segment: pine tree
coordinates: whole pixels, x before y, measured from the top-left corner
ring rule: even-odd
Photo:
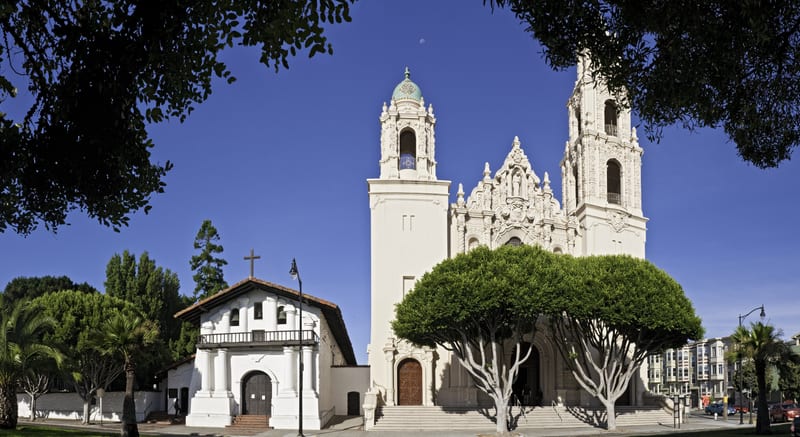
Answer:
[[[227,265],[227,261],[221,258],[215,257],[215,254],[220,254],[224,251],[222,245],[218,244],[220,238],[218,232],[210,220],[204,220],[198,232],[194,242],[194,248],[201,251],[199,254],[192,256],[190,263],[191,269],[196,273],[192,276],[196,284],[194,295],[196,299],[202,299],[212,295],[228,286],[224,279],[223,275],[222,266]]]

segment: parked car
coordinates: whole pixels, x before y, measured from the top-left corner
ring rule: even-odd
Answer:
[[[784,402],[784,403],[772,405],[769,412],[771,422],[778,422],[793,421],[795,418],[800,417],[800,407],[796,404],[789,402]]]
[[[723,403],[713,403],[708,405],[705,409],[705,414],[711,415],[715,414],[722,415],[725,408]],[[727,415],[732,415],[736,413],[736,409],[728,404],[727,411]]]

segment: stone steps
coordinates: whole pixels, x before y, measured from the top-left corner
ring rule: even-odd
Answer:
[[[226,426],[226,431],[238,435],[254,435],[271,429],[269,425],[269,416],[263,415],[240,415],[234,417],[232,425]]]
[[[376,410],[376,423],[373,429],[377,431],[402,430],[481,430],[492,429],[495,425],[493,421],[494,407],[479,408],[455,408],[435,406],[431,407],[415,406],[385,406]],[[525,407],[524,414],[520,414],[520,409],[515,407],[512,411],[519,427],[528,428],[569,428],[596,427],[605,423],[605,409],[587,409],[580,407]],[[662,409],[655,407],[617,407],[616,412],[618,426],[652,425],[671,421],[671,415]]]

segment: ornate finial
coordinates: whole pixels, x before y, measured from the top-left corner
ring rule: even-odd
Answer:
[[[512,144],[514,149],[516,149],[520,147],[520,141],[518,137],[519,136],[515,136]]]
[[[404,75],[406,80],[410,79],[410,71],[408,67],[406,65]]]
[[[631,130],[631,136],[634,141],[638,140],[637,133],[635,125]]]
[[[432,115],[433,115],[433,108],[432,104],[429,104],[428,111],[429,114]]]
[[[382,108],[382,112],[385,113],[387,112],[387,105],[385,101],[384,100]]]
[[[485,162],[484,171],[483,170],[484,180],[489,180],[490,178],[491,170],[490,172],[490,167],[488,162]]]
[[[457,205],[460,206],[464,206],[465,202],[464,197],[463,184],[459,183],[458,187],[457,198]]]
[[[423,109],[424,107],[424,99],[421,95],[420,97],[420,105]]]
[[[550,184],[550,180],[548,172],[545,172],[544,174],[543,187],[545,191],[550,191],[551,189]]]

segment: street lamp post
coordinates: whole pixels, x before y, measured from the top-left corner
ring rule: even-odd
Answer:
[[[739,352],[739,371],[740,375],[739,380],[739,399],[740,421],[740,425],[744,424],[743,419],[742,399],[743,381],[743,371],[742,356]],[[738,317],[738,325],[741,329],[744,319],[754,312],[760,309],[760,318],[762,319],[766,316],[763,304],[762,305],[754,308],[747,313],[743,315],[740,314]],[[752,425],[752,413],[750,413],[750,422]]]
[[[298,402],[298,437],[304,437],[303,432],[303,373],[304,369],[303,362],[303,352],[302,348],[303,344],[302,337],[303,319],[303,300],[302,281],[296,264],[296,260],[293,257],[290,270],[290,274],[293,279],[297,279],[299,288],[299,346],[299,379]]]

